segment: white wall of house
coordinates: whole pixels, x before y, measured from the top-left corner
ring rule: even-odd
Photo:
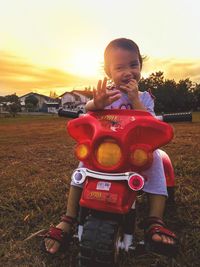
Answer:
[[[48,107],[47,110],[48,108],[48,113],[53,113],[57,114],[58,113],[58,109],[55,107]]]
[[[81,103],[85,103],[86,105],[86,102],[90,99],[84,95],[82,95],[82,94],[77,92],[73,92],[74,94],[80,97],[80,99]]]
[[[75,96],[72,94],[70,93],[66,93],[62,96],[61,101],[61,105],[64,106],[66,102],[67,103],[75,103]]]
[[[65,108],[67,108],[74,109],[72,108],[81,109],[79,108],[83,109],[84,108],[86,103],[89,99],[89,98],[82,94],[77,92],[66,92],[61,98],[61,106]]]

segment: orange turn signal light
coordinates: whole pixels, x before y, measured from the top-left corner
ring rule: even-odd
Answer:
[[[76,157],[80,160],[85,160],[89,155],[89,148],[87,144],[78,144],[75,149],[75,153]]]
[[[147,150],[147,149],[140,147],[142,148],[139,147],[135,148],[131,151],[130,158],[132,164],[137,167],[142,167],[150,163],[152,159],[152,153],[148,151]]]

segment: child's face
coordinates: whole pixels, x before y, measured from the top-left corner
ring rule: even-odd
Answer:
[[[110,53],[110,63],[109,67],[110,73],[110,77],[113,81],[117,87],[121,85],[125,85],[126,84],[132,79],[137,80],[135,81],[139,82],[141,75],[141,67],[138,55],[138,53],[136,52],[120,48],[115,48],[117,49],[113,49]]]

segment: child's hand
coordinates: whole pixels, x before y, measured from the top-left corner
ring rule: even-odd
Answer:
[[[128,95],[129,99],[134,102],[139,100],[139,93],[138,84],[136,80],[135,79],[131,79],[128,84],[125,85],[121,85],[120,88],[121,89],[125,91]]]
[[[119,90],[115,90],[107,91],[106,88],[107,82],[107,78],[104,78],[103,83],[102,80],[99,80],[97,85],[97,89],[94,89],[93,92],[93,97],[94,97],[93,101],[96,108],[97,109],[104,109],[104,108],[120,98],[121,96],[121,95]]]
[[[137,81],[135,79],[131,79],[128,84],[124,85],[122,85],[121,84],[120,89],[125,91],[128,95],[129,99],[132,101],[134,109],[142,110],[146,110],[146,108],[142,103],[140,100],[139,95],[139,90]]]

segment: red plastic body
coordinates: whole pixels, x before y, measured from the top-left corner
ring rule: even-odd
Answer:
[[[70,121],[67,126],[69,134],[79,143],[85,143],[89,146],[90,152],[89,157],[82,161],[86,167],[94,170],[106,172],[120,172],[132,170],[133,171],[138,171],[138,168],[132,166],[129,159],[131,148],[135,146],[147,147],[147,151],[151,152],[160,147],[168,143],[173,137],[173,129],[169,124],[159,121],[150,114],[144,111],[122,110],[105,110],[105,111],[89,113],[79,118]],[[106,168],[102,166],[97,162],[95,152],[97,145],[107,138],[114,139],[120,147],[122,151],[122,158],[117,166],[109,167]]]
[[[83,160],[84,166],[95,171],[116,173],[120,172],[135,171],[139,173],[143,168],[133,166],[129,158],[132,147],[145,147],[148,152],[152,152],[156,149],[168,143],[173,137],[173,129],[169,124],[159,121],[146,111],[122,110],[105,110],[103,111],[89,113],[83,116],[68,122],[67,129],[70,135],[75,139],[78,144],[87,144],[90,152],[86,159]],[[88,177],[85,183],[80,203],[81,206],[103,211],[117,213],[127,213],[131,207],[136,197],[136,193],[129,188],[127,182],[123,181],[112,181],[108,191],[104,189],[98,190],[98,183],[100,180]],[[122,152],[122,156],[119,163],[114,166],[104,167],[97,161],[95,152],[98,145],[104,140],[109,138],[112,139],[120,146]]]
[[[98,187],[98,183],[103,181],[92,178],[88,178],[85,183],[81,199],[80,200],[80,205],[88,208],[93,209],[115,213],[122,213],[124,214],[128,212],[136,198],[136,192],[131,190],[128,185],[126,181],[116,181],[108,182],[111,184],[109,190],[102,190],[97,189]]]

